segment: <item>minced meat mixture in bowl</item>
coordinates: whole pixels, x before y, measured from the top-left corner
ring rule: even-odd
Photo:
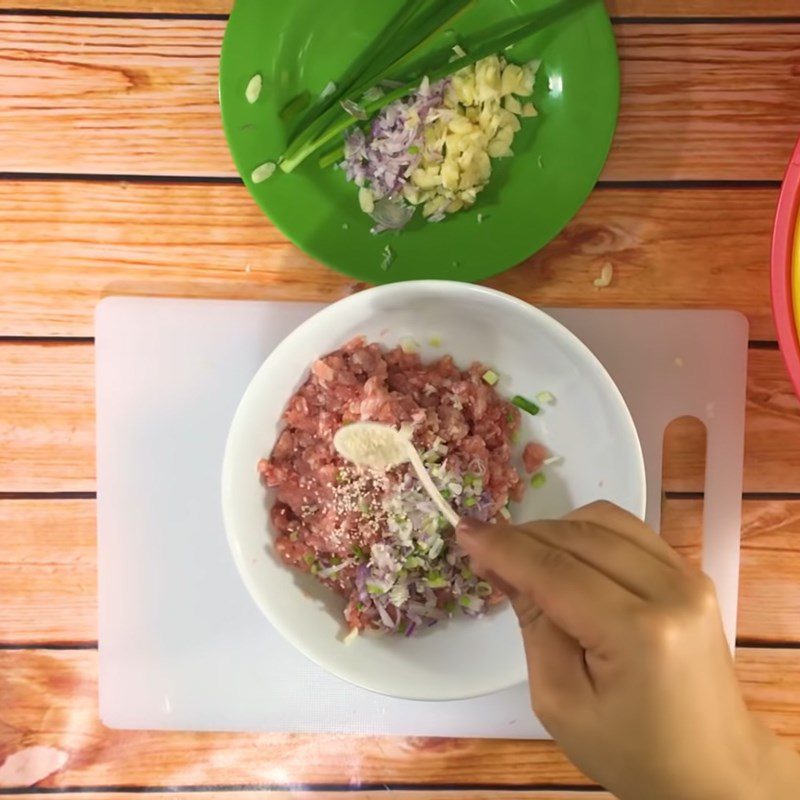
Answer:
[[[345,461],[334,449],[333,438],[339,428],[357,421],[372,421],[412,430],[412,440],[435,484],[460,517],[471,517],[490,523],[510,518],[509,504],[522,499],[527,483],[517,466],[524,463],[528,472],[536,474],[548,460],[547,451],[535,442],[519,447],[520,409],[496,391],[497,372],[478,362],[462,370],[448,354],[426,362],[411,343],[391,348],[359,337],[313,363],[310,376],[290,400],[283,415],[284,425],[270,456],[257,464],[266,487],[276,490],[270,516],[277,535],[274,546],[287,565],[309,573],[348,601],[343,613],[350,629],[415,635],[458,613],[474,618],[502,600],[502,594],[473,572],[448,523],[422,488],[410,465],[402,465],[382,474],[359,468]]]
[[[304,319],[309,309],[291,304],[267,305],[252,348],[240,360],[265,358],[243,395],[228,433],[222,469],[222,512],[230,550],[243,584],[270,624],[248,615],[246,608],[231,606],[230,626],[247,626],[253,637],[274,637],[276,631],[309,659],[339,677],[378,693],[415,700],[453,700],[499,691],[525,681],[526,667],[517,620],[508,602],[472,568],[457,547],[452,528],[444,523],[406,465],[378,474],[360,470],[337,455],[331,440],[348,423],[365,420],[407,429],[430,474],[457,514],[496,523],[557,517],[578,506],[603,497],[642,515],[645,495],[643,460],[635,428],[620,393],[596,358],[572,333],[546,314],[504,294],[471,284],[410,280],[358,292]],[[248,665],[271,680],[270,662]],[[220,579],[228,580],[228,563],[220,562]],[[275,641],[276,660],[287,658]]]

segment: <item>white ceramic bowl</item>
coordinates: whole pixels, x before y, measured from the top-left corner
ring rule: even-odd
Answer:
[[[532,398],[545,389],[558,399],[535,418],[525,414],[522,442],[533,438],[565,458],[559,467],[550,467],[546,486],[526,492],[526,501],[516,506],[516,520],[554,517],[599,498],[606,498],[643,517],[645,500],[644,464],[637,433],[623,398],[602,365],[572,333],[544,313],[512,297],[474,285],[432,281],[388,285],[359,293],[329,306],[292,332],[266,359],[244,394],[230,429],[223,465],[222,498],[227,536],[240,573],[255,602],[281,634],[310,659],[337,676],[368,689],[400,698],[435,700],[466,698],[505,689],[526,679],[525,664],[516,619],[508,606],[477,620],[461,618],[436,626],[421,637],[361,636],[349,644],[343,644],[342,601],[311,578],[281,564],[273,553],[268,509],[272,501],[260,483],[255,464],[269,454],[279,430],[281,412],[292,393],[306,379],[311,362],[359,334],[392,346],[410,335],[421,344],[425,359],[450,353],[462,367],[477,359],[491,366],[502,376],[497,388],[508,396],[519,394]],[[425,344],[432,335],[442,340],[438,349]]]

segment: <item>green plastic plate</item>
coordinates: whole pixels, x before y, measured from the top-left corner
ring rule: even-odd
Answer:
[[[343,273],[371,283],[426,278],[477,281],[496,274],[525,259],[552,239],[580,208],[596,182],[610,148],[619,107],[619,68],[612,28],[601,0],[589,4],[510,50],[506,56],[516,63],[541,58],[534,98],[540,116],[525,120],[513,143],[514,158],[493,160],[493,177],[473,208],[436,223],[423,222],[418,212],[403,232],[369,233],[373,221],[359,210],[356,186],[347,183],[341,169],[320,169],[314,156],[289,175],[279,171],[257,186],[249,179],[254,168],[281,155],[288,136],[279,109],[305,89],[316,95],[341,73],[400,4],[401,0],[338,0],[332,4],[314,0],[236,0],[222,47],[220,90],[224,128],[237,169],[261,208],[284,234],[314,258]],[[517,15],[525,15],[545,5],[539,0],[481,0],[455,24],[455,35],[465,37]],[[261,97],[252,105],[246,101],[245,88],[255,72],[263,76]],[[387,243],[396,257],[387,272],[380,267]]]

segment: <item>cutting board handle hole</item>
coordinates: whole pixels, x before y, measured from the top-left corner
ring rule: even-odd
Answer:
[[[703,514],[707,442],[707,427],[699,418],[687,415],[674,419],[664,431],[662,454],[662,499],[661,532],[666,541],[699,568],[702,558],[703,534]]]

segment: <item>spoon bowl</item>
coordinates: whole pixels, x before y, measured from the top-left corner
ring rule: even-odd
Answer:
[[[375,422],[356,422],[339,429],[334,437],[334,447],[341,456],[360,467],[380,472],[384,472],[403,463],[410,463],[424,489],[448,522],[454,528],[458,526],[460,518],[444,498],[434,483],[411,440],[409,431],[398,430],[391,426]]]

